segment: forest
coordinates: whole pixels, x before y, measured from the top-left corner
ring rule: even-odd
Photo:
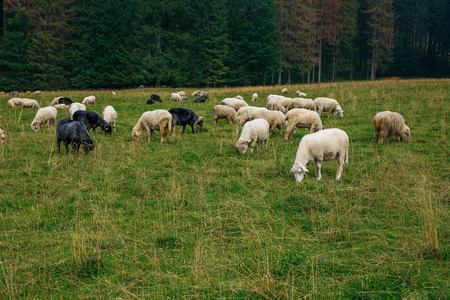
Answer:
[[[447,77],[450,73],[450,0],[228,0],[181,0],[175,1],[119,0],[4,0],[1,8],[0,63],[0,90],[110,89],[164,86],[209,87],[331,82],[350,80],[375,80],[379,78],[395,76],[406,78],[429,77]]]

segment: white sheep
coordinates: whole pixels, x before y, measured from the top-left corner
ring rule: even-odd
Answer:
[[[323,161],[326,161],[336,159],[337,163],[337,169],[336,180],[340,180],[344,165],[344,164],[348,164],[348,158],[349,138],[345,131],[335,128],[327,129],[314,133],[305,135],[301,140],[299,145],[294,164],[291,169],[290,172],[294,173],[295,179],[297,182],[301,182],[306,172],[310,172],[306,168],[307,164],[317,162],[318,174],[317,180],[321,180],[321,165]]]
[[[73,102],[70,106],[69,109],[69,113],[72,120],[73,113],[74,114],[76,111],[81,110],[86,111],[86,106],[83,104],[77,102]]]
[[[269,99],[266,106],[267,109],[276,111],[280,111],[284,113],[286,113],[287,110],[286,109],[281,103],[281,98],[277,97],[273,97]]]
[[[213,109],[213,124],[217,124],[217,120],[222,119],[226,119],[228,123],[229,124],[238,122],[237,121],[237,115],[235,110],[231,107],[223,105],[215,105]]]
[[[85,97],[81,103],[82,104],[86,105],[89,104],[95,105],[95,103],[96,97],[92,95],[90,96]]]
[[[173,101],[182,102],[182,96],[181,98],[180,94],[176,93],[172,93],[171,96],[171,100]]]
[[[25,108],[30,108],[38,110],[40,109],[39,103],[35,100],[34,99],[20,98],[12,98],[13,101],[16,106],[20,106],[22,110]]]
[[[272,111],[265,108],[249,106],[247,107],[243,107],[239,109],[237,113],[238,119],[237,124],[237,128],[236,132],[238,133],[241,127],[248,121],[253,120],[259,118],[265,119],[269,123],[271,131],[277,130],[281,130],[281,127],[286,126],[285,116],[282,112],[278,111]]]
[[[344,111],[339,104],[335,99],[323,97],[319,97],[314,100],[315,106],[315,111],[319,113],[320,116],[323,111],[324,111],[328,112],[328,116],[329,118],[330,114],[335,114],[335,113],[341,118],[343,118],[343,115]]]
[[[248,106],[248,104],[243,100],[232,98],[226,98],[221,101],[221,105],[223,105],[231,107],[237,111],[242,107]]]
[[[186,94],[185,91],[178,91],[180,92],[176,92],[181,96],[181,98],[185,97]]]
[[[287,123],[287,128],[285,134],[284,141],[287,142],[289,138],[293,139],[293,135],[297,128],[309,128],[309,133],[313,133],[319,131],[323,129],[321,119],[317,112],[301,108],[297,108],[289,111],[286,115],[285,119]]]
[[[48,107],[41,108],[38,110],[35,117],[31,123],[31,127],[33,131],[37,132],[40,130],[40,126],[43,122],[47,124],[47,128],[50,129],[50,126],[56,122],[57,114],[57,110],[55,107],[51,106],[46,106]]]
[[[6,144],[7,134],[4,130],[0,129],[0,144],[5,144],[5,142]]]
[[[171,135],[172,116],[167,110],[163,110],[159,110],[149,111],[142,114],[141,118],[137,122],[132,131],[132,136],[136,141],[142,135],[142,131],[145,130],[149,133],[148,136],[148,141],[153,138],[153,133],[155,129],[161,131],[161,143],[164,143],[167,135]]]
[[[69,108],[69,105],[63,104],[56,104],[52,106],[58,109],[64,109]]]
[[[102,114],[103,119],[109,124],[113,127],[114,132],[116,132],[116,121],[118,116],[117,113],[113,107],[114,106],[106,106],[103,111]]]
[[[410,129],[405,123],[404,119],[399,113],[388,111],[383,111],[376,114],[373,119],[373,124],[376,136],[379,144],[383,144],[385,138],[389,143],[390,136],[393,135],[397,137],[397,142],[403,141],[409,138],[411,134]]]
[[[112,93],[113,96],[116,95],[116,94],[113,90]]]
[[[238,95],[234,97],[235,99],[244,100],[244,98],[240,95]]]
[[[266,150],[268,146],[269,134],[270,136],[269,129],[269,123],[264,119],[256,119],[246,123],[244,126],[240,137],[235,145],[239,150],[241,155],[244,155],[248,149],[252,153],[256,143],[260,144],[264,142]]]
[[[298,89],[296,92],[296,94],[300,97],[305,97],[308,95],[306,93],[302,92],[301,93]]]
[[[266,104],[273,100],[274,99],[278,99],[278,100],[282,106],[286,109],[286,111],[291,109],[292,107],[292,98],[290,98],[280,95],[271,94],[267,97],[267,101]]]
[[[251,102],[252,101],[253,102],[257,102],[258,98],[258,94],[256,93],[255,92],[252,96]]]
[[[287,88],[283,88],[281,92],[283,95],[287,94],[288,93],[288,89]]]
[[[49,104],[52,105],[59,104],[59,99],[61,98],[65,98],[63,96],[59,96],[59,97],[54,98],[52,102]]]
[[[298,98],[294,98],[291,100],[292,106],[292,108],[303,108],[311,110],[315,110],[315,104],[313,100],[312,99]]]
[[[197,90],[192,93],[192,97],[196,97],[201,91],[199,90]]]
[[[32,94],[37,95],[41,95],[42,91],[36,91]]]
[[[16,107],[16,106],[13,100],[11,99],[7,101],[7,104],[8,108],[13,109]]]

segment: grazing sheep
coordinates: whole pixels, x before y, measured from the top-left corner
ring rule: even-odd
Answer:
[[[76,102],[75,102],[71,104],[69,108],[69,112],[71,119],[73,119],[73,115],[76,111],[83,110],[81,111],[86,111],[86,106],[83,104]]]
[[[100,127],[102,131],[106,134],[112,134],[111,125],[106,122],[97,112],[93,111],[89,111],[77,110],[73,115],[73,120],[82,122],[85,124],[88,131],[92,128],[94,132],[97,127]]]
[[[237,121],[237,115],[235,109],[232,108],[228,106],[222,105],[215,105],[213,109],[213,124],[217,124],[217,120],[222,119],[226,119],[228,123],[229,124],[236,123]]]
[[[26,94],[28,97],[31,93],[31,91],[27,91]]]
[[[312,99],[298,98],[293,98],[291,101],[291,107],[294,108],[302,108],[311,110],[315,110],[315,104],[313,100]]]
[[[112,93],[113,96],[116,95],[116,94],[113,90]]]
[[[288,89],[287,88],[283,88],[281,92],[283,95],[287,94],[288,93]]]
[[[384,111],[376,114],[373,119],[373,124],[376,136],[379,144],[383,144],[385,138],[389,143],[390,136],[393,135],[397,137],[397,142],[403,141],[409,138],[411,134],[410,129],[405,123],[404,119],[399,113],[388,111]]]
[[[141,89],[144,88],[144,85],[141,85],[137,88]]]
[[[287,110],[286,109],[281,103],[280,100],[280,98],[276,97],[271,97],[267,103],[266,108],[270,110],[279,111],[286,113]]]
[[[155,129],[161,131],[161,143],[164,143],[167,135],[171,136],[172,115],[166,110],[155,110],[143,113],[142,115],[134,127],[132,131],[132,136],[136,141],[141,135],[143,130],[145,130],[149,133],[148,136],[148,141],[153,138],[153,133]]]
[[[19,96],[19,91],[10,91],[9,94],[11,97],[14,96]]]
[[[116,121],[118,116],[116,111],[115,110],[112,106],[106,106],[103,111],[102,114],[103,119],[109,124],[113,127],[113,131],[116,132]]]
[[[265,108],[248,106],[249,107],[243,107],[239,109],[237,113],[238,119],[237,124],[237,128],[236,132],[238,133],[241,127],[248,121],[253,120],[259,118],[265,119],[269,123],[271,131],[277,130],[281,130],[281,127],[286,127],[285,115],[279,111],[272,111]]]
[[[238,95],[234,97],[235,99],[244,100],[244,98],[240,95]]]
[[[0,95],[5,95],[5,93],[6,92],[2,91],[1,90]]]
[[[58,109],[64,109],[69,108],[69,105],[61,104],[56,104],[52,106]]]
[[[323,129],[321,119],[317,112],[301,108],[297,108],[289,111],[286,115],[285,119],[287,123],[287,128],[285,134],[284,141],[287,142],[289,138],[293,139],[293,135],[297,128],[309,128],[309,133],[313,133],[319,131]]]
[[[58,103],[61,104],[71,105],[73,102],[70,98],[62,97],[60,99],[59,97]]]
[[[95,105],[95,103],[96,97],[92,95],[90,96],[85,97],[81,103],[85,105],[90,104]]]
[[[296,92],[296,94],[300,97],[305,97],[308,95],[306,93],[302,92],[301,93],[298,89]]]
[[[308,163],[317,162],[318,174],[317,180],[321,180],[321,165],[323,161],[326,161],[336,159],[337,163],[337,169],[336,180],[340,180],[344,165],[344,164],[348,164],[348,158],[349,138],[345,131],[335,128],[327,129],[314,133],[305,135],[301,140],[299,145],[294,164],[290,171],[293,173],[297,182],[301,182],[307,170],[306,167]]]
[[[58,152],[60,152],[60,143],[64,142],[67,154],[69,151],[69,144],[71,144],[75,155],[77,153],[81,145],[82,145],[86,156],[91,151],[95,149],[95,145],[92,140],[86,127],[82,122],[67,119],[63,119],[58,122],[57,127],[57,142]]]
[[[181,91],[177,92],[182,98],[185,97],[186,94],[185,91]]]
[[[36,91],[32,94],[37,95],[39,95],[40,96],[42,92],[43,91]]]
[[[57,110],[55,107],[51,106],[46,106],[48,107],[41,108],[38,110],[35,117],[31,123],[31,129],[36,132],[40,131],[40,126],[43,122],[47,124],[47,129],[50,129],[51,125],[55,123],[56,122],[57,114]]]
[[[4,130],[0,129],[0,144],[5,144],[5,142],[6,144],[7,134]]]
[[[159,95],[155,94],[152,94],[150,98],[150,99],[147,100],[146,104],[150,105],[155,103],[158,102],[162,103],[162,101]]]
[[[182,101],[182,97],[177,93],[171,93],[171,99],[172,101],[176,101],[181,103]]]
[[[274,99],[277,99],[280,103],[286,110],[287,111],[291,109],[292,107],[292,98],[290,98],[278,95],[271,94],[267,97],[267,101],[266,104],[267,104],[274,101]]]
[[[256,119],[246,123],[244,126],[240,137],[235,145],[238,149],[241,155],[244,155],[248,149],[252,153],[256,142],[260,144],[264,142],[266,150],[268,146],[269,135],[270,137],[269,130],[269,123],[264,119]]]
[[[52,105],[59,104],[59,99],[63,98],[65,97],[62,96],[54,98],[52,102],[49,104]]]
[[[252,101],[253,102],[257,102],[258,98],[258,94],[256,93],[255,92],[252,96],[251,102]]]
[[[201,91],[199,90],[197,90],[192,93],[192,97],[196,97]]]
[[[343,114],[344,112],[338,102],[334,99],[322,97],[321,97],[314,99],[315,107],[315,111],[319,113],[320,116],[323,111],[329,112],[328,113],[328,117],[332,114],[336,114],[341,118],[343,118]]]
[[[13,109],[16,107],[14,102],[11,98],[11,100],[8,100],[7,104],[8,108]]]
[[[243,100],[241,100],[233,98],[226,98],[221,101],[221,105],[223,105],[231,107],[237,111],[242,107],[245,107],[249,105]]]
[[[16,106],[20,106],[22,110],[25,108],[30,108],[38,110],[40,109],[39,103],[36,100],[24,98],[14,98],[10,99],[13,100]]]
[[[204,121],[203,117],[199,116],[196,115],[194,111],[190,109],[178,108],[173,108],[168,111],[172,115],[172,119],[171,130],[173,134],[173,127],[174,125],[183,126],[182,134],[184,134],[185,129],[186,125],[190,125],[192,130],[193,135],[194,133],[194,125],[196,124],[201,127],[203,126]]]
[[[203,94],[199,94],[195,97],[197,98],[191,102],[194,103],[202,103],[206,102],[207,98],[207,96]]]

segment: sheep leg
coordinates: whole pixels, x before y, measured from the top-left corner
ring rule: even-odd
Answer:
[[[58,139],[57,142],[58,154],[60,152],[60,148],[61,140]]]
[[[344,161],[343,163],[342,159],[339,159],[337,162],[337,169],[336,180],[340,180],[344,165]]]
[[[321,170],[322,160],[317,160],[318,176],[317,180],[321,180],[322,176],[321,174]]]
[[[183,125],[182,135],[183,134],[184,134],[186,126],[187,125]]]
[[[114,132],[116,132],[116,128],[115,125],[116,127],[116,123],[114,120],[113,123],[113,128]]]
[[[293,130],[294,126],[293,127],[290,123],[286,130],[284,139],[284,143],[285,141],[286,143],[291,135],[291,131]]]
[[[265,149],[268,149],[268,139],[266,139],[265,142]]]
[[[67,140],[65,140],[64,143],[66,150],[66,155],[69,151],[69,141]]]
[[[255,144],[256,144],[257,139],[254,139],[254,141],[253,139],[249,145],[249,151],[253,153]]]
[[[152,129],[150,129],[150,135],[148,136],[148,140],[149,142],[151,138],[152,141],[154,139],[153,132],[154,134],[154,130]]]
[[[190,125],[192,130],[192,134],[194,134],[194,124]]]

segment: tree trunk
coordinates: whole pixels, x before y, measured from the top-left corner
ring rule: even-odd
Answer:
[[[311,83],[314,83],[315,75],[315,68],[313,65],[312,72],[312,78]]]
[[[290,69],[287,70],[288,74],[288,77],[287,84],[289,84],[290,86],[291,82],[291,74]]]
[[[333,70],[332,81],[335,82],[337,81],[337,74],[336,59],[337,51],[337,47],[336,45],[334,49],[333,60]]]
[[[319,53],[318,70],[318,80],[317,78],[318,83],[321,83],[321,79],[322,65],[322,39],[320,39],[319,42]]]
[[[273,86],[275,81],[274,80],[274,72],[272,72],[271,75],[271,85]]]
[[[6,4],[7,0],[4,0],[3,3],[2,11],[3,15],[2,13],[3,21],[3,35],[5,35],[7,23],[6,21],[7,19],[7,9]]]
[[[281,81],[282,73],[283,72],[279,71],[278,76],[278,85],[281,85]]]

